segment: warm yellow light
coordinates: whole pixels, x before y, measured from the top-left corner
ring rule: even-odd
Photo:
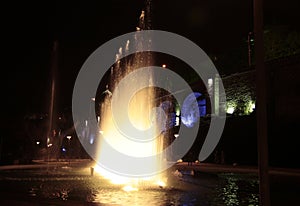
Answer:
[[[95,172],[104,178],[110,180],[111,183],[117,185],[124,185],[129,183],[130,182],[130,178],[125,177],[117,175],[106,170],[100,167],[96,164],[95,166],[94,164],[94,168]]]
[[[138,188],[132,187],[131,185],[127,185],[122,188],[122,189],[127,192],[138,191]]]
[[[157,180],[157,185],[160,187],[165,187],[166,185],[166,183],[160,180],[158,182]]]
[[[162,188],[167,186],[167,179],[160,176],[152,176],[140,178],[135,178],[120,176],[116,174],[108,172],[108,171],[102,168],[96,164],[97,165],[93,165],[95,173],[101,176],[105,179],[109,180],[111,184],[117,185],[124,186],[122,189],[127,192],[136,191],[138,191],[139,187],[143,188],[146,184],[149,187],[154,187],[158,186]]]
[[[156,157],[143,166],[147,171],[159,171],[166,166],[166,161],[159,154],[165,149],[163,144],[164,136],[159,118],[155,118],[156,112],[152,112],[156,104],[153,100],[156,99],[156,91],[152,88],[146,88],[132,94],[130,92],[135,90],[135,88],[143,88],[144,82],[153,84],[153,78],[147,74],[136,77],[130,74],[137,68],[140,68],[142,62],[138,55],[129,62],[122,66],[118,64],[110,71],[113,78],[112,87],[115,87],[114,92],[115,95],[105,96],[104,100],[101,104],[101,110],[99,125],[100,130],[98,134],[97,149],[97,162],[100,163],[108,162],[113,165],[113,168],[118,168],[120,164],[119,160],[114,160],[111,148],[105,146],[104,141],[110,145],[115,150],[127,156],[140,158],[147,157]],[[161,175],[159,174],[145,178],[133,178],[116,175],[98,167],[96,167],[100,175],[108,179],[114,184],[121,184],[127,192],[131,190],[130,186],[134,188],[141,188],[151,186],[157,187],[156,182],[161,179]],[[123,77],[133,78],[135,80],[139,80],[134,84],[121,84]],[[127,107],[117,107],[112,108],[113,102],[117,102],[121,105],[127,104]],[[121,48],[116,56],[116,61],[119,62],[123,52]],[[135,137],[135,130],[146,131],[141,133],[140,137]],[[121,131],[123,128],[134,128],[134,131]],[[115,117],[114,114],[123,114],[128,115],[128,118],[124,118],[122,115]],[[127,42],[125,52],[128,50],[129,41]],[[161,66],[165,68],[168,66],[164,64]],[[140,140],[135,140],[135,138],[140,138]],[[124,114],[124,108],[127,110]],[[130,100],[127,96],[131,96]],[[137,30],[142,29],[137,27]],[[141,18],[144,18],[142,14]],[[134,138],[128,138],[132,136]]]

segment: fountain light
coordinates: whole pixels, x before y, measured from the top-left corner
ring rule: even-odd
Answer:
[[[166,181],[167,183],[167,180],[157,176],[152,176],[136,178],[121,176],[110,172],[100,167],[99,165],[95,164],[93,167],[95,172],[105,179],[109,180],[111,184],[123,186],[123,190],[127,192],[136,191],[138,191],[139,187],[142,185],[146,185],[150,187],[154,187],[158,186],[161,188],[163,188],[167,186]]]
[[[166,183],[160,180],[158,182],[157,180],[157,185],[162,188],[166,186]]]
[[[104,178],[110,180],[111,183],[117,185],[126,185],[130,183],[130,178],[117,175],[106,170],[102,168],[96,164],[96,165],[92,166],[94,167],[94,171]]]
[[[107,88],[106,92],[110,95],[105,95],[104,101],[100,104],[100,122],[98,134],[99,141],[97,141],[97,161],[99,163],[110,161],[111,155],[109,149],[105,147],[104,141],[113,146],[115,150],[128,156],[140,158],[154,156],[158,158],[146,165],[150,171],[154,171],[164,167],[165,161],[160,158],[158,154],[163,151],[163,135],[151,141],[143,142],[133,141],[129,140],[125,134],[119,130],[119,125],[115,125],[113,114],[118,113],[122,114],[121,107],[114,107],[112,110],[112,94]],[[129,41],[127,41],[125,47],[120,47],[116,56],[116,64],[111,73],[111,77],[110,82],[112,90],[115,94],[115,102],[123,103],[128,97],[128,92],[135,88],[142,88],[145,82],[150,85],[154,85],[154,76],[144,75],[135,76],[130,74],[137,69],[143,67],[146,62],[151,65],[152,57],[148,54],[133,55],[129,61],[124,61],[124,64],[120,64],[121,57],[129,51]],[[145,88],[134,94],[128,105],[128,119],[122,119],[118,124],[124,128],[134,127],[138,130],[149,130],[143,134],[145,139],[152,139],[156,134],[160,127],[160,123],[158,118],[152,117],[149,111],[157,105],[150,99],[157,99],[157,93],[152,89]],[[138,188],[148,186],[153,187],[157,187],[157,181],[160,187],[167,185],[162,180],[163,178],[161,174],[156,175],[145,178],[136,178],[120,176],[104,169],[95,164],[95,172],[106,179],[110,180],[112,184],[122,185],[124,191],[136,191]],[[147,28],[144,20],[145,14],[144,10],[140,17],[140,23],[136,30],[140,30]],[[135,84],[128,84],[122,85],[121,80],[128,75]],[[141,38],[137,35],[134,44],[143,47]],[[111,161],[112,164],[120,164],[117,162]],[[166,63],[161,66],[166,69]]]
[[[138,188],[132,187],[131,185],[127,185],[122,188],[122,189],[127,192],[138,191]]]

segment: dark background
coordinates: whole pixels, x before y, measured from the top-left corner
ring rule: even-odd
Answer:
[[[21,1],[10,2],[2,6],[4,24],[0,27],[3,35],[2,42],[3,59],[1,81],[1,91],[3,107],[3,113],[6,118],[17,115],[21,116],[29,112],[38,112],[46,110],[49,99],[49,82],[51,58],[51,50],[54,40],[58,40],[59,44],[57,83],[60,109],[70,106],[72,89],[78,72],[88,56],[103,43],[119,35],[135,30],[141,11],[144,7],[144,2],[135,0],[125,1],[121,0],[99,1],[81,1],[77,2],[65,1],[46,1],[41,2]],[[249,31],[252,31],[252,1],[248,0],[244,1],[234,0],[224,1],[210,0],[205,1],[191,0],[187,1],[153,0],[153,28],[169,31],[185,36],[195,42],[208,54],[214,54],[223,53],[230,49],[245,43]],[[284,1],[274,0],[265,0],[265,24],[288,25],[299,28],[298,0],[288,0]],[[222,73],[225,68],[217,68]]]

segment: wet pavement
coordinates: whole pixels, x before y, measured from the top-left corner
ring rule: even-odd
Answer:
[[[171,170],[169,181],[169,186],[164,188],[143,188],[135,192],[125,192],[119,185],[113,185],[98,175],[91,176],[90,168],[94,163],[90,160],[62,161],[57,162],[41,162],[37,161],[32,165],[9,165],[0,167],[0,197],[0,205],[114,205],[217,205],[258,205],[258,184],[257,169],[254,167],[226,165],[217,165],[204,163],[196,164],[191,166],[186,163],[177,163]],[[300,183],[300,174],[295,170],[281,168],[271,169],[270,173],[272,205],[299,205]]]

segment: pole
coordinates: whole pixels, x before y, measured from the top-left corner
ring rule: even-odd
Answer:
[[[256,80],[256,95],[257,109],[256,113],[257,117],[257,133],[258,159],[259,181],[259,201],[261,206],[270,206],[270,199],[268,165],[268,135],[267,112],[267,76],[267,72],[264,63],[264,56],[263,33],[263,0],[254,0],[254,32],[255,44],[254,48],[255,54]]]
[[[47,175],[49,171],[49,146],[47,142]]]
[[[252,32],[249,32],[248,35],[248,41],[247,39],[248,47],[248,64],[249,68],[250,68],[252,64],[252,61],[251,54],[252,56],[251,52],[252,54],[251,47],[251,38]]]
[[[51,69],[50,73],[51,77],[50,97],[49,114],[49,122],[47,134],[47,140],[46,142],[47,150],[49,150],[48,146],[49,146],[52,135],[53,123],[54,102],[55,94],[55,75],[57,64],[57,50],[58,44],[55,40],[52,51],[51,64]],[[48,160],[49,162],[49,159]]]
[[[0,137],[0,161],[1,163],[2,150],[3,139],[4,138]]]
[[[71,148],[70,141],[72,137],[69,135],[67,136],[68,142],[68,146],[69,144],[68,151],[68,156],[69,164],[70,166],[71,152]]]
[[[69,144],[69,150],[68,148],[69,154],[69,166],[70,164],[71,153],[70,144],[70,139],[68,140]]]

